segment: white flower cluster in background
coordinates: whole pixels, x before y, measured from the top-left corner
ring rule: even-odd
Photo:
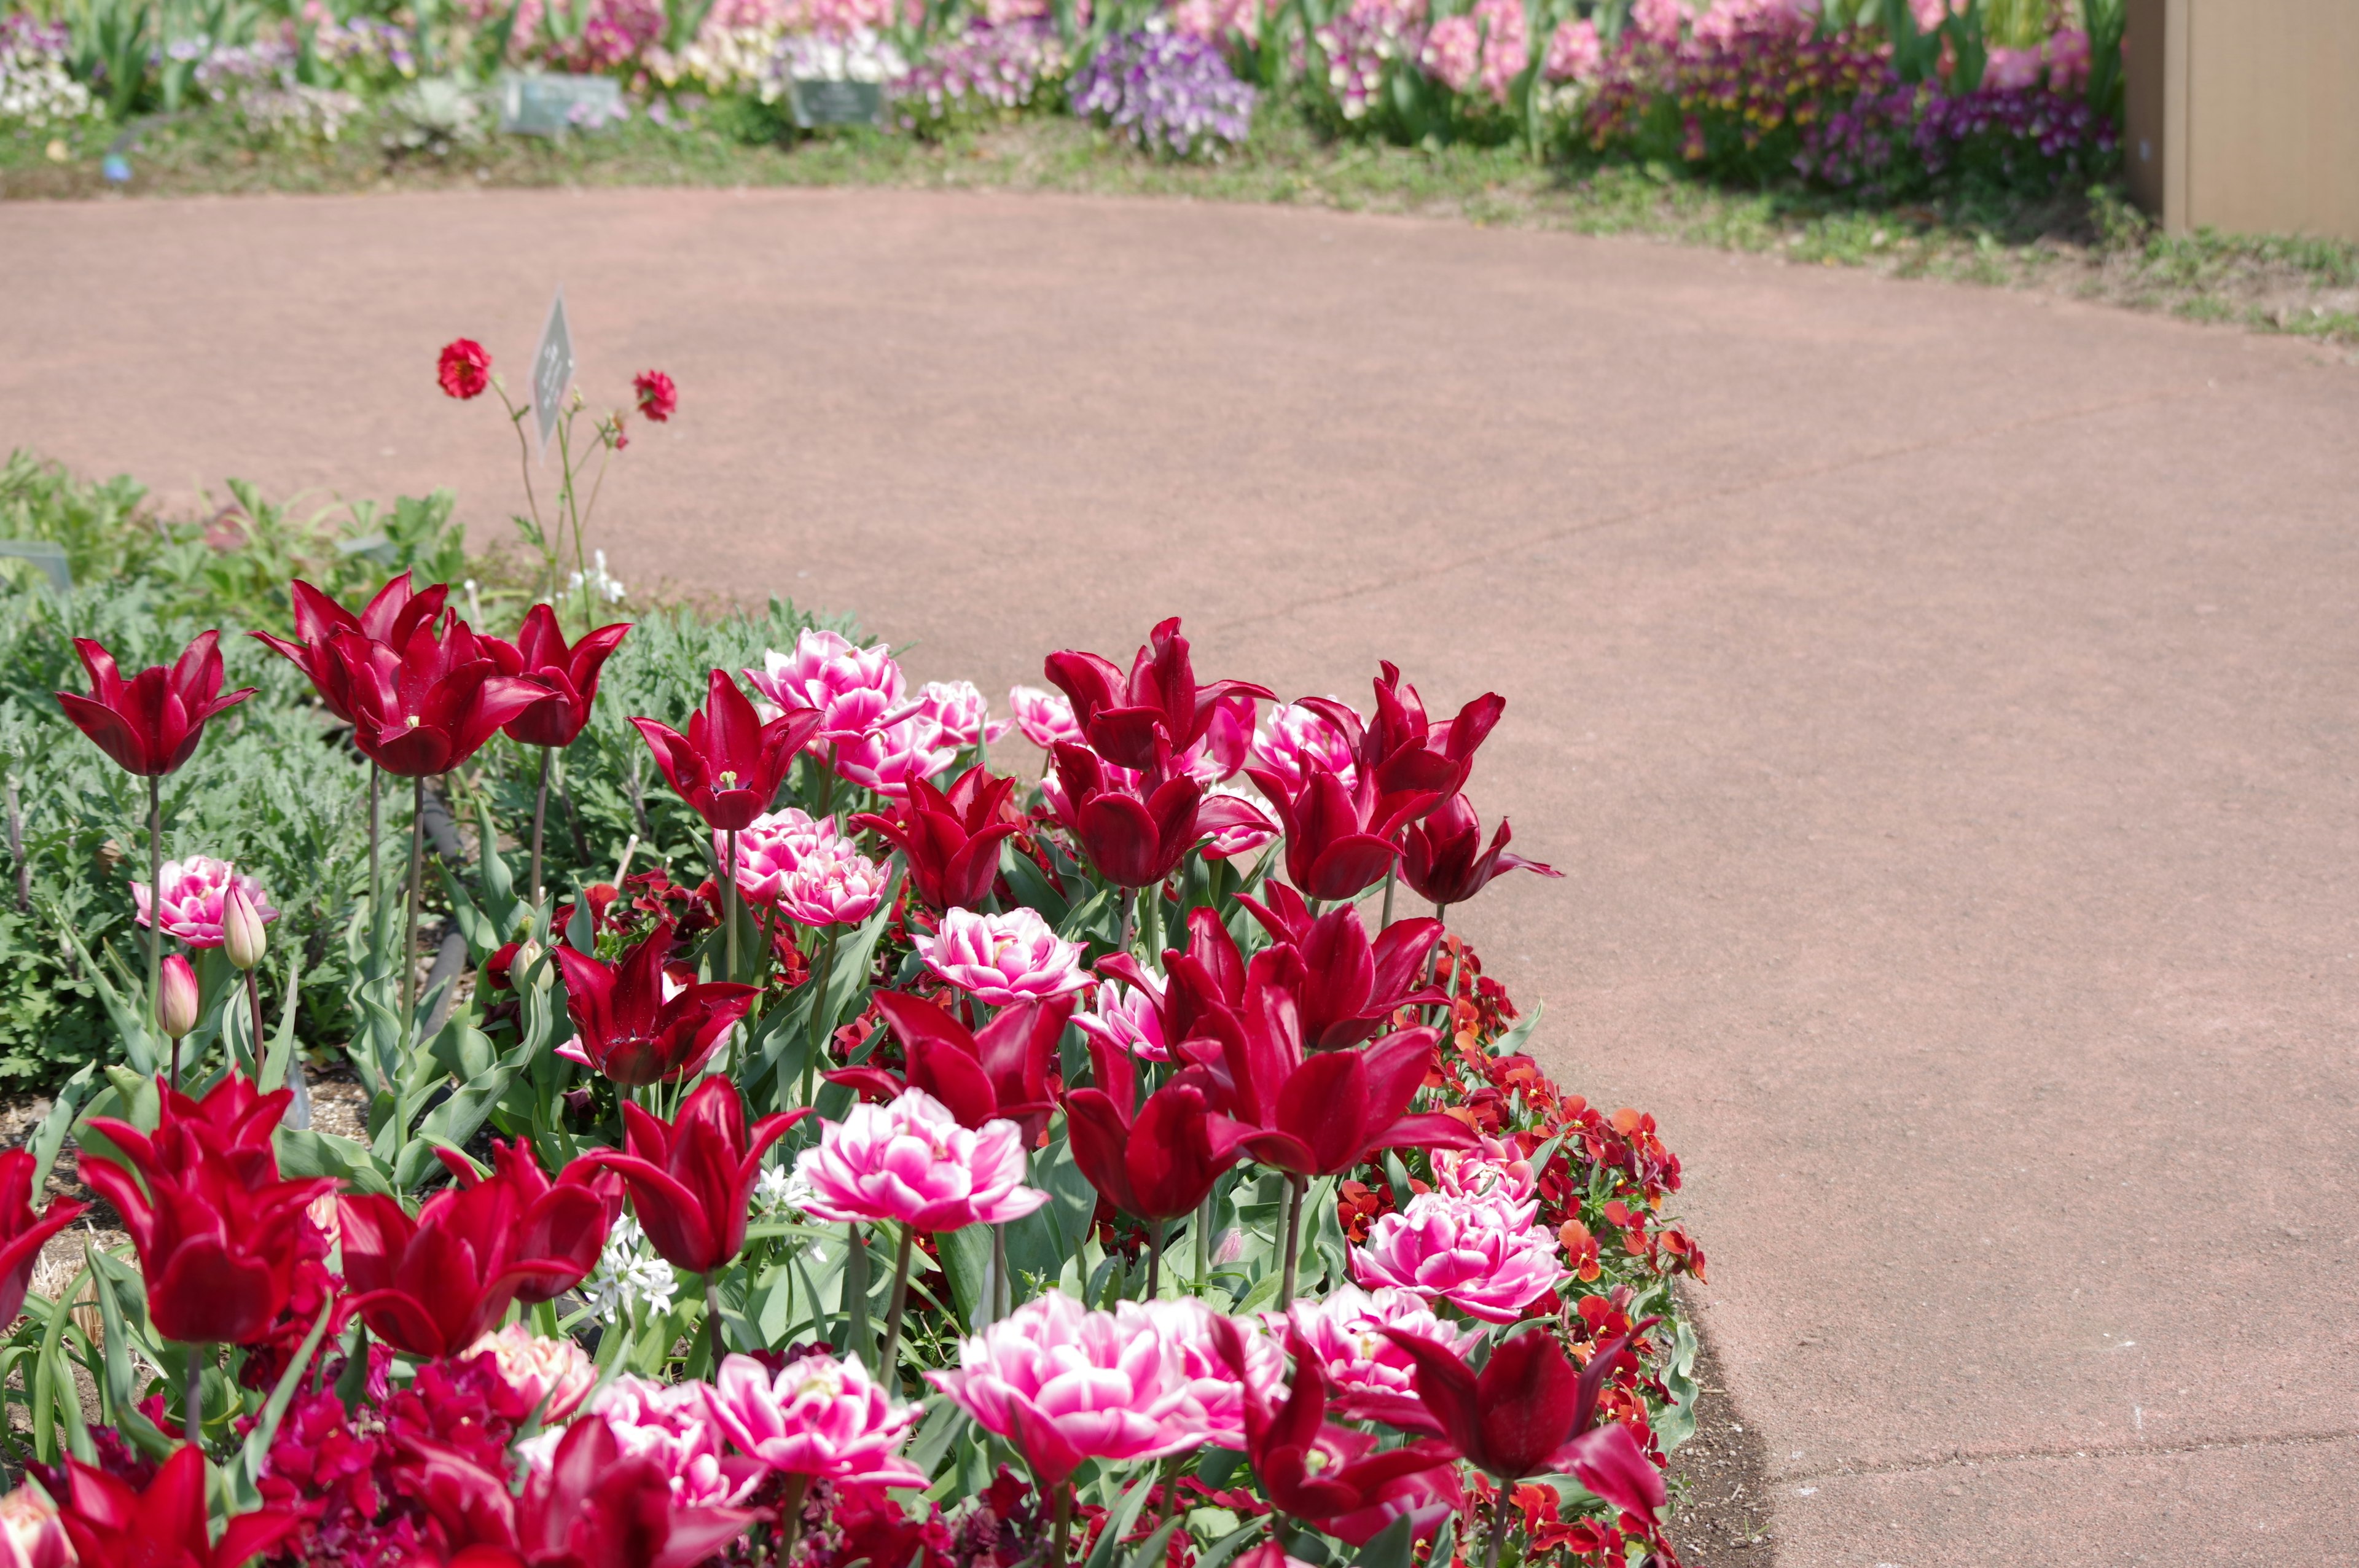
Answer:
[[[621,603],[626,596],[626,587],[608,572],[606,554],[602,548],[593,552],[592,568],[587,576],[578,570],[569,575],[569,593],[582,592],[586,581],[594,598],[608,603]]]
[[[65,27],[39,23],[29,16],[19,14],[0,20],[0,123],[37,127],[89,117],[94,107],[87,87],[70,77],[63,59],[68,41]]]
[[[821,80],[881,83],[907,75],[909,65],[892,42],[875,30],[864,27],[843,31],[798,33],[783,37],[775,51],[760,92],[765,102],[773,103],[784,98],[789,80]]]

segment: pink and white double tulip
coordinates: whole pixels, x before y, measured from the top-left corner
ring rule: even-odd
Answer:
[[[886,868],[860,854],[850,840],[831,836],[821,838],[781,882],[777,897],[778,908],[790,919],[805,925],[855,925],[867,919],[881,903],[888,878]]]
[[[842,1487],[924,1487],[929,1478],[898,1453],[923,1412],[915,1401],[896,1409],[858,1360],[842,1362],[823,1352],[793,1360],[773,1374],[751,1357],[726,1356],[712,1386],[691,1385],[705,1400],[712,1420],[741,1451],[772,1471],[826,1479]]]
[[[1393,1286],[1448,1300],[1471,1315],[1494,1324],[1514,1323],[1525,1307],[1565,1279],[1553,1238],[1532,1226],[1533,1206],[1429,1191],[1413,1198],[1405,1210],[1378,1217],[1364,1247],[1352,1249],[1353,1276],[1364,1287]]]
[[[493,1356],[501,1379],[538,1408],[542,1424],[554,1427],[576,1413],[597,1383],[598,1370],[578,1342],[570,1337],[546,1338],[535,1334],[521,1321],[484,1335],[462,1353],[461,1360],[487,1353]]]
[[[225,895],[233,882],[241,889],[265,924],[277,919],[279,912],[266,903],[260,882],[250,875],[236,872],[232,863],[204,856],[193,856],[185,860],[168,860],[160,867],[162,932],[199,949],[223,946]],[[151,925],[154,899],[147,884],[135,881],[131,885],[139,925]]]
[[[1161,1020],[1159,990],[1155,993],[1108,979],[1096,986],[1093,1011],[1077,1011],[1071,1021],[1086,1033],[1141,1060],[1162,1062],[1171,1059]],[[1153,986],[1153,978],[1141,971],[1141,978]]]
[[[764,1478],[761,1465],[725,1452],[724,1427],[714,1419],[709,1401],[711,1390],[701,1381],[668,1385],[625,1374],[600,1391],[583,1420],[603,1420],[615,1437],[621,1455],[654,1457],[667,1476],[674,1502],[681,1507],[731,1506],[744,1499]],[[551,1432],[523,1445],[528,1464],[543,1468],[549,1461],[561,1433]]]
[[[947,742],[940,728],[922,715],[912,715],[837,746],[834,769],[842,777],[895,800],[906,799],[912,781],[929,781],[956,761],[956,745]]]
[[[1433,1423],[1416,1390],[1416,1363],[1384,1333],[1390,1327],[1428,1338],[1463,1355],[1480,1333],[1443,1325],[1423,1297],[1410,1291],[1386,1287],[1369,1292],[1346,1284],[1321,1300],[1298,1300],[1289,1309],[1288,1321],[1320,1358],[1343,1413],[1420,1431],[1432,1430]]]
[[[822,713],[822,724],[807,748],[822,754],[830,743],[841,746],[854,742],[883,726],[886,719],[904,706],[905,679],[884,643],[861,649],[832,631],[811,629],[801,633],[792,654],[767,650],[762,669],[743,672],[760,697],[775,708],[812,708]]]
[[[1018,686],[1010,689],[1009,698],[1016,723],[1028,741],[1043,751],[1049,751],[1058,743],[1086,744],[1086,737],[1074,714],[1071,702],[1064,697],[1036,687]]]
[[[1088,986],[1090,977],[1081,965],[1082,946],[1060,939],[1036,910],[1022,905],[1004,914],[961,909],[947,911],[932,935],[919,935],[914,940],[924,963],[938,976],[990,1006],[1001,1006],[1062,996]]]
[[[1212,1336],[1212,1311],[1196,1297],[1158,1298],[1142,1303],[1147,1315],[1171,1348],[1185,1397],[1176,1420],[1192,1427],[1202,1442],[1239,1451],[1247,1446],[1245,1410],[1247,1383],[1237,1379]],[[1260,1323],[1241,1319],[1236,1321],[1246,1353],[1246,1373],[1254,1392],[1267,1405],[1284,1402],[1287,1390],[1286,1358],[1279,1338]]]
[[[973,1223],[1004,1223],[1031,1213],[1046,1203],[1048,1195],[1022,1184],[1027,1170],[1021,1131],[1013,1120],[989,1119],[979,1130],[962,1127],[948,1108],[923,1090],[910,1087],[887,1105],[856,1104],[842,1122],[825,1124],[819,1145],[799,1154],[788,1199],[809,1215],[834,1222],[898,1222],[929,1231],[956,1230]]]
[[[1311,708],[1296,703],[1276,708],[1263,722],[1253,739],[1253,753],[1263,768],[1282,779],[1290,792],[1299,792],[1305,783],[1304,763],[1313,762],[1339,777],[1347,791],[1353,787],[1355,776],[1354,762],[1347,738],[1332,720]]]
[[[920,687],[916,697],[918,719],[933,725],[941,741],[961,748],[998,743],[1014,726],[1010,720],[990,719],[987,698],[973,682],[929,682]]]
[[[1202,1442],[1190,1418],[1190,1389],[1178,1357],[1145,1308],[1124,1301],[1112,1312],[1089,1312],[1061,1292],[1049,1292],[962,1343],[959,1369],[929,1372],[928,1379],[993,1433],[1007,1439],[1024,1454],[1043,1490],[1062,1483],[1085,1457],[1125,1463],[1155,1458],[1197,1446]]]
[[[1532,1201],[1536,1191],[1536,1175],[1528,1160],[1504,1141],[1484,1136],[1479,1149],[1471,1151],[1436,1150],[1432,1156],[1437,1189],[1445,1193],[1471,1198],[1496,1198],[1517,1207]]]
[[[38,1485],[28,1480],[0,1498],[0,1568],[69,1568],[77,1562],[75,1551],[62,1526],[56,1505]]]
[[[735,878],[741,894],[751,903],[766,904],[776,900],[784,881],[823,839],[832,837],[829,828],[795,806],[759,816],[737,835]],[[726,835],[716,831],[712,836],[713,864],[719,865],[727,859]]]

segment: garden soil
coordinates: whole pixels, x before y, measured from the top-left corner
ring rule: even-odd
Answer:
[[[2313,348],[2050,300],[1637,243],[1276,209],[902,192],[559,192],[14,205],[0,223],[0,436],[98,473],[129,470],[180,503],[232,476],[363,497],[453,484],[474,538],[499,539],[521,498],[516,449],[495,406],[441,398],[430,371],[445,339],[479,337],[516,382],[561,284],[589,395],[604,405],[652,365],[682,388],[670,426],[634,425],[590,532],[625,583],[855,611],[921,677],[1038,682],[1042,652],[1074,645],[1125,656],[1158,616],[1185,615],[1201,671],[1364,701],[1375,658],[1394,658],[1438,707],[1496,688],[1509,705],[1475,774],[1475,800],[1565,878],[1509,877],[1462,916],[1493,973],[1546,1014],[1537,1049],[1569,1088],[1652,1111],[1688,1164],[1680,1209],[1711,1256],[1697,1302],[1731,1415],[1758,1444],[1760,1519],[1775,1546],[1699,1555],[1785,1565],[2327,1563],[2359,1561],[2359,379]]]

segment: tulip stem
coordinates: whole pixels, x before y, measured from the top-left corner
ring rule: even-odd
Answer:
[[[1137,889],[1125,887],[1123,892],[1121,908],[1122,915],[1120,950],[1125,954],[1131,951],[1136,932],[1136,909],[1137,895]]]
[[[869,1337],[868,1300],[868,1258],[857,1223],[847,1223],[848,1251],[844,1271],[843,1303],[847,1315],[847,1335],[844,1353],[866,1361],[875,1346]]]
[[[1500,1559],[1502,1544],[1506,1530],[1508,1501],[1507,1483],[1501,1480],[1495,1488],[1493,1502],[1494,1515],[1488,1545],[1486,1551],[1485,1568],[1496,1568]]]
[[[803,1505],[810,1476],[804,1473],[796,1472],[786,1475],[784,1491],[779,1503],[777,1518],[779,1538],[773,1559],[781,1565],[788,1563],[799,1541],[803,1520]]]
[[[530,878],[531,900],[537,911],[541,906],[543,897],[544,833],[551,766],[550,747],[540,747],[540,762],[532,830],[530,855]]]
[[[188,1444],[201,1449],[202,1438],[201,1379],[202,1368],[201,1346],[193,1342],[187,1346],[186,1379],[184,1388],[184,1429]]]
[[[1194,1227],[1195,1275],[1195,1288],[1198,1294],[1204,1293],[1209,1282],[1209,1253],[1210,1233],[1213,1220],[1214,1196],[1208,1191],[1196,1217]]]
[[[1047,1489],[1052,1491],[1052,1541],[1049,1562],[1060,1568],[1066,1563],[1073,1489],[1069,1486],[1060,1485]]]
[[[704,1277],[704,1292],[712,1375],[717,1379],[724,1351],[722,1318],[715,1271],[707,1271]]]
[[[1006,1224],[1000,1223],[991,1226],[993,1245],[991,1298],[986,1306],[986,1322],[997,1321],[1012,1312],[1012,1282],[1008,1271]]]
[[[905,1220],[901,1225],[896,1261],[894,1281],[887,1312],[884,1346],[880,1358],[879,1379],[894,1395],[897,1396],[899,1380],[896,1371],[901,1330],[908,1297],[908,1280],[912,1260],[914,1227]]]
[[[162,1028],[161,968],[161,929],[163,918],[161,875],[162,854],[161,837],[160,775],[148,776],[149,894],[147,947],[147,964],[151,1018]],[[178,1088],[178,1047],[176,1039],[172,1087]]]
[[[1425,973],[1423,989],[1430,989],[1435,980],[1440,951],[1447,940],[1446,921],[1446,903],[1437,903],[1434,907],[1436,923],[1443,926],[1443,933],[1430,950]]]
[[[1151,1301],[1159,1296],[1160,1260],[1163,1251],[1165,1222],[1159,1218],[1148,1223],[1149,1258],[1146,1299]]]
[[[423,808],[425,795],[424,774],[417,775],[413,781],[413,829],[404,936],[400,953],[403,1008],[403,1039],[405,1054],[415,1045],[417,978],[415,957],[416,935],[421,910],[425,835]]]
[[[810,982],[813,987],[810,1021],[810,1055],[805,1067],[803,1103],[811,1104],[814,1098],[814,1079],[826,1034],[826,1000],[840,926],[831,924],[828,928],[818,968]]]
[[[1288,1192],[1286,1230],[1281,1286],[1277,1309],[1283,1313],[1290,1304],[1295,1295],[1298,1282],[1299,1246],[1301,1214],[1308,1179],[1297,1173],[1287,1173]]]
[[[381,802],[382,769],[373,762],[369,766],[369,784],[368,791],[370,905],[372,920],[377,918],[382,900],[379,843],[381,835],[382,806]]]
[[[1379,931],[1388,927],[1392,922],[1394,900],[1397,872],[1397,860],[1387,867],[1384,884]]]
[[[726,968],[723,979],[734,983],[738,979],[738,928],[741,903],[736,876],[738,859],[738,829],[731,828],[725,832],[725,863],[722,871],[724,892],[724,913]]]
[[[252,1062],[250,1071],[257,1086],[261,1080],[266,1049],[264,1043],[264,1019],[259,997],[257,971],[249,968],[244,976],[252,1029]]]

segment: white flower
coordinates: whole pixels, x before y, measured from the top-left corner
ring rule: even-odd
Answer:
[[[593,1315],[603,1319],[611,1314],[627,1318],[642,1301],[660,1310],[667,1307],[677,1290],[677,1279],[670,1265],[652,1252],[636,1220],[626,1216],[617,1220],[583,1289]]]

